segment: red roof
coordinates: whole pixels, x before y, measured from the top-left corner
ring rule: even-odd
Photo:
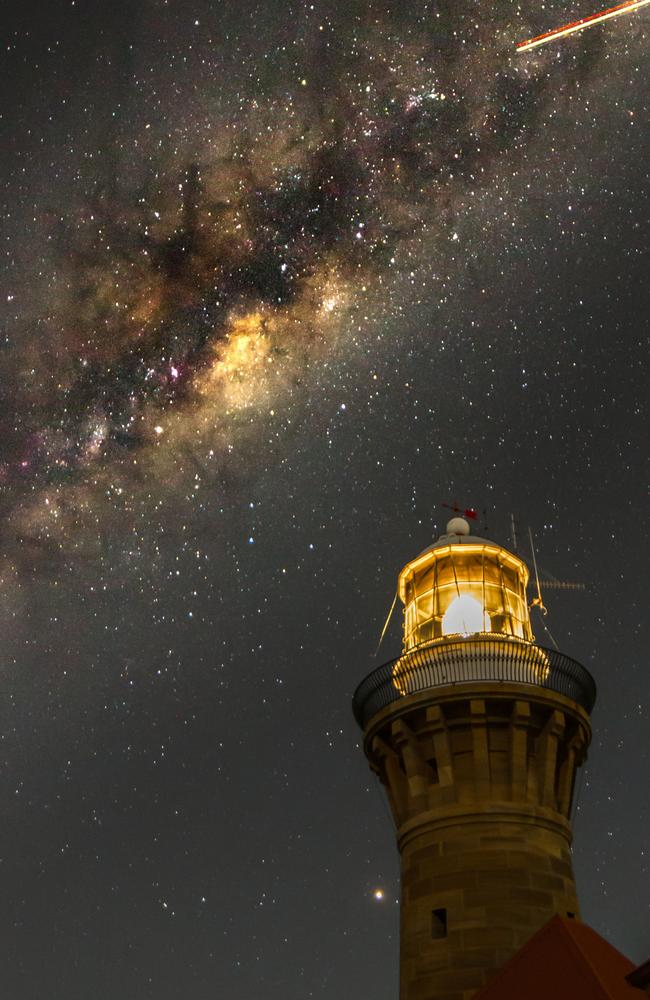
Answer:
[[[642,988],[650,986],[650,959],[644,963],[632,972],[628,974],[627,979],[634,987]]]
[[[587,925],[576,920],[555,916],[543,927],[503,966],[483,989],[475,996],[474,1000],[538,1000],[583,1000],[641,1000],[641,993],[626,981],[626,977],[635,967],[630,961]]]

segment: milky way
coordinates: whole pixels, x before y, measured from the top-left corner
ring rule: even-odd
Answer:
[[[285,90],[242,101],[236,113],[218,118],[191,157],[163,147],[143,155],[126,180],[120,174],[99,178],[90,199],[51,214],[49,239],[56,279],[48,316],[38,318],[39,339],[23,334],[23,350],[5,360],[3,476],[21,540],[44,534],[52,545],[79,506],[79,484],[131,479],[134,456],[178,444],[181,433],[205,456],[222,449],[229,416],[242,408],[270,407],[282,388],[299,382],[305,365],[325,356],[338,337],[350,338],[369,301],[390,309],[392,274],[409,267],[424,251],[433,255],[467,208],[501,177],[516,174],[545,114],[573,92],[598,59],[598,44],[577,57],[513,58],[513,42],[521,33],[520,10],[480,2],[461,13],[448,3],[410,16],[323,17],[297,44],[302,75]],[[353,42],[343,49],[335,43],[343,31]]]
[[[636,962],[648,956],[648,803],[638,790],[648,767],[649,697],[644,643],[648,556],[643,546],[646,493],[641,457],[647,450],[647,349],[650,249],[648,14],[635,15],[520,55],[515,43],[594,12],[589,0],[426,2],[227,0],[10,0],[7,7],[3,123],[5,277],[0,348],[0,759],[2,763],[4,991],[13,1000],[179,1000],[295,1000],[397,996],[399,884],[391,819],[365,762],[350,705],[353,688],[380,662],[373,655],[401,567],[444,529],[449,503],[481,511],[481,533],[508,547],[512,511],[522,540],[532,528],[541,577],[581,583],[580,589],[543,591],[547,625],[562,651],[584,663],[598,683],[592,748],[577,801],[574,856],[583,917]],[[399,651],[399,616],[394,613],[377,656],[387,659]]]

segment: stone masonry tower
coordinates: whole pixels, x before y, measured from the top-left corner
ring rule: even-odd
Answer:
[[[589,716],[595,700],[595,685],[587,670],[569,657],[536,644],[531,629],[527,596],[528,570],[521,558],[489,540],[471,536],[468,521],[453,517],[445,535],[405,566],[398,578],[398,592],[404,607],[403,655],[373,671],[356,690],[353,709],[364,734],[364,748],[371,767],[385,787],[395,821],[401,868],[400,1000],[468,1000],[553,914],[578,918],[579,910],[571,858],[571,807],[577,767],[584,761],[591,734]]]

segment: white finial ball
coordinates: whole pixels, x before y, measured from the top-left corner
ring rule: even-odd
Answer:
[[[464,535],[470,535],[470,525],[463,517],[453,517],[447,524],[446,528],[447,534]]]

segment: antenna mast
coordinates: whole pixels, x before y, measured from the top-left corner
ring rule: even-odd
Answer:
[[[513,550],[516,552],[517,550],[517,539],[516,526],[515,515],[511,511],[511,538]]]
[[[537,606],[542,614],[545,616],[547,615],[547,610],[543,603],[535,551],[533,540],[532,530],[529,525],[528,531],[535,576],[537,592],[537,596],[532,601],[531,606]]]

